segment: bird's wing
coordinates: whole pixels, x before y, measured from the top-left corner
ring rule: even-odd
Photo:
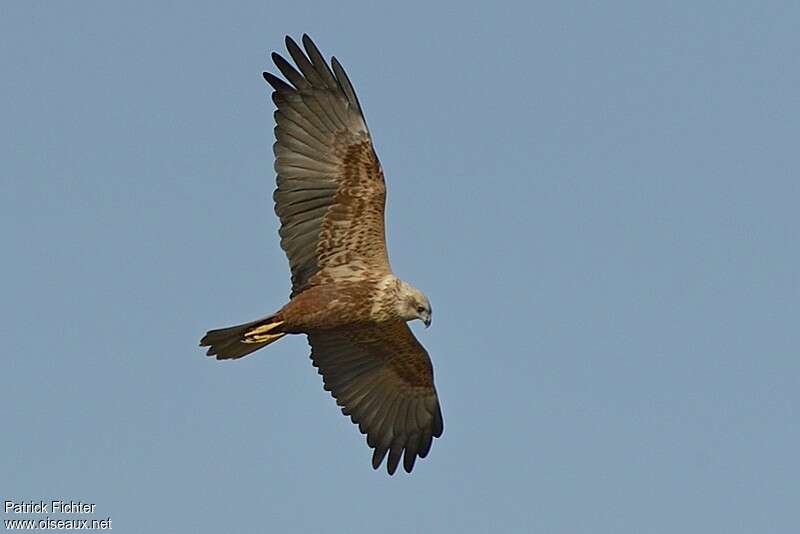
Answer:
[[[367,437],[367,444],[374,449],[372,465],[377,469],[388,452],[387,471],[394,474],[402,455],[404,469],[410,473],[417,457],[424,458],[428,453],[434,437],[441,437],[443,430],[443,420],[433,380],[433,369],[427,352],[414,336],[405,322],[396,321],[390,323],[361,325],[308,334],[313,363],[323,377],[325,389],[331,392],[337,403]]]
[[[281,221],[281,245],[288,257],[292,273],[292,296],[323,280],[360,279],[366,270],[374,275],[390,272],[384,234],[385,183],[379,161],[375,153],[362,111],[352,86],[339,62],[333,57],[330,68],[311,39],[305,34],[302,40],[305,52],[290,38],[286,37],[286,46],[297,69],[276,52],[271,56],[287,82],[266,71],[263,78],[274,88],[272,97],[277,107],[274,150],[277,188],[274,194],[275,210]]]

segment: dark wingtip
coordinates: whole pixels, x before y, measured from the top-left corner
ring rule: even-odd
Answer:
[[[420,458],[425,458],[428,454],[432,445],[433,437],[432,435],[426,435],[421,441],[420,446],[417,453]]]
[[[412,471],[417,457],[416,454],[405,454],[404,457],[403,466],[406,473],[411,473]]]
[[[398,460],[393,461],[389,460],[391,461],[387,461],[387,471],[390,476],[394,475],[396,471],[398,464]]]
[[[291,36],[287,35],[285,38],[285,46],[290,52],[293,48],[296,50],[300,50],[300,48],[297,43]]]
[[[436,414],[434,418],[433,427],[433,436],[439,438],[443,433],[444,427],[442,414],[441,409],[437,402]]]
[[[390,449],[388,458],[387,463],[387,470],[389,475],[393,475],[396,471],[403,453],[402,445],[398,446],[396,442]]]
[[[373,469],[377,470],[382,462],[389,449],[381,447],[376,447],[373,454],[372,461],[372,465]]]
[[[281,79],[269,72],[263,72],[262,75],[267,83],[272,86],[275,91],[280,93],[291,92],[295,89]]]

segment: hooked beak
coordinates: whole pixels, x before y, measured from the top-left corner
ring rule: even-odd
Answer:
[[[431,316],[429,315],[427,315],[423,320],[424,324],[427,329],[430,325],[432,321]]]

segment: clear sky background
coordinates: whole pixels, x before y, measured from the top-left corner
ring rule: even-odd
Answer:
[[[320,532],[797,533],[800,462],[799,162],[800,116],[800,4],[795,2],[545,3],[538,4],[261,2],[4,2],[0,8],[0,231],[2,242],[0,495],[5,499],[71,499],[97,503],[97,518],[111,516],[115,533]],[[307,33],[343,63],[358,91],[388,180],[388,243],[394,271],[427,292],[435,309],[432,328],[412,327],[432,355],[446,430],[411,476],[373,471],[364,438],[338,410],[309,361],[306,340],[296,335],[235,363],[207,359],[196,343],[206,330],[258,317],[283,305],[290,280],[272,209],[272,104],[261,74],[286,35]]]

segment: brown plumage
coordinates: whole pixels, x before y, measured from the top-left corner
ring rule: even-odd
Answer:
[[[372,464],[376,470],[388,454],[387,471],[393,475],[402,458],[405,471],[411,472],[417,457],[425,458],[434,438],[442,435],[443,424],[428,354],[405,323],[418,318],[429,326],[432,309],[424,293],[396,277],[389,266],[384,229],[385,187],[383,173],[353,86],[335,57],[329,66],[308,35],[302,36],[303,50],[288,36],[285,43],[296,68],[276,52],[271,56],[286,81],[266,71],[263,76],[273,88],[272,98],[277,108],[274,147],[277,188],[274,193],[275,210],[281,222],[279,234],[291,268],[292,290],[289,302],[275,314],[241,325],[210,331],[200,341],[216,359],[238,359],[289,334],[308,334],[312,362],[323,377],[324,386],[366,437],[368,445],[374,449]]]

